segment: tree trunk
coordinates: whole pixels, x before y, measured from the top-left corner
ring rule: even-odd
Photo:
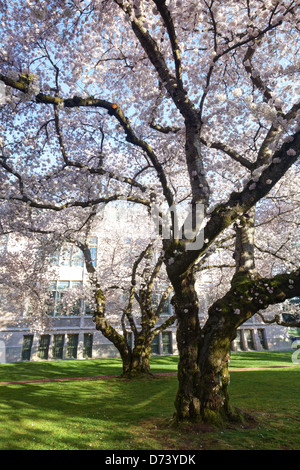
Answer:
[[[230,344],[236,335],[237,321],[237,315],[228,315],[226,310],[223,314],[221,304],[212,311],[204,327],[200,328],[198,302],[194,284],[194,278],[190,274],[181,283],[181,292],[178,286],[173,301],[178,320],[178,330],[177,335],[179,355],[178,378],[178,388],[175,403],[175,422],[187,421],[198,422],[214,425],[219,425],[241,417],[238,412],[232,409],[229,404],[228,388],[229,380],[228,364],[230,357]]]
[[[94,296],[96,303],[96,310],[93,319],[96,325],[96,329],[100,331],[108,340],[112,342],[117,349],[122,359],[122,377],[131,378],[144,375],[150,376],[150,367],[151,343],[154,336],[151,332],[151,329],[142,328],[141,332],[135,332],[135,344],[133,349],[128,345],[127,338],[118,333],[108,322],[105,317],[105,297],[98,283],[97,282]]]
[[[222,319],[214,319],[201,331],[199,340],[197,341],[197,334],[190,335],[188,344],[184,339],[183,322],[181,322],[181,329],[179,333],[180,355],[178,374],[179,385],[175,402],[175,418],[177,422],[184,421],[194,421],[214,425],[219,425],[242,418],[242,415],[232,408],[229,403],[228,386],[230,381],[228,367],[228,363],[230,359],[230,344],[236,335],[236,330],[233,326],[225,325]],[[195,328],[195,316],[186,318],[185,328]]]
[[[256,276],[254,252],[255,229],[254,225],[255,221],[255,208],[253,208],[248,214],[244,214],[234,226],[236,232],[236,236],[234,257],[236,264],[236,274],[244,274],[246,273],[250,276]]]
[[[134,348],[130,352],[129,360],[130,361],[126,360],[126,367],[124,367],[124,359],[123,360],[123,372],[122,376],[125,378],[132,378],[140,376],[152,376],[150,369],[151,343],[152,339],[138,334],[135,344]]]
[[[230,358],[230,344],[236,334],[236,330],[235,325],[226,320],[224,316],[218,312],[218,315],[213,315],[209,317],[202,331],[202,337],[199,349],[198,365],[200,378],[198,391],[200,406],[200,418],[202,422],[214,425],[219,425],[237,418],[236,412],[234,412],[229,403],[228,387],[230,380],[229,376],[228,365]]]
[[[194,277],[191,275],[186,277],[183,281],[176,284],[175,295],[172,300],[177,318],[178,323],[177,334],[177,342],[179,354],[178,375],[178,380],[179,384],[175,402],[176,414],[176,420],[182,420],[188,418],[194,419],[200,412],[200,405],[199,400],[195,392],[198,388],[199,380],[198,355],[200,332],[200,327],[198,313],[198,301],[194,285]]]
[[[228,292],[228,296],[216,302],[208,311],[208,319],[201,329],[198,318],[198,301],[194,285],[195,281],[192,275],[186,275],[183,280],[173,282],[175,293],[175,308],[178,319],[178,346],[180,357],[178,374],[179,386],[175,404],[177,420],[199,420],[204,423],[217,424],[236,419],[238,415],[229,405],[228,387],[229,381],[228,363],[230,356],[230,343],[235,338],[237,327],[248,318],[248,306],[246,306],[244,320],[237,314],[243,306],[241,299],[237,298],[233,288]],[[253,248],[254,244],[254,221],[255,213],[253,209],[249,215],[242,216],[236,227],[236,244],[235,248],[236,276],[244,275],[248,278],[255,275],[255,268]]]

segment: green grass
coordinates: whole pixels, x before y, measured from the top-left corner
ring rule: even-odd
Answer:
[[[7,381],[34,380],[38,379],[53,378],[91,377],[95,376],[118,375],[122,374],[122,363],[121,359],[94,359],[80,361],[80,360],[28,362],[0,364],[0,382]],[[177,372],[178,356],[162,356],[160,357],[153,357],[151,361],[151,370],[154,372]]]
[[[232,404],[251,413],[257,420],[256,426],[235,428],[206,432],[201,427],[182,425],[178,430],[169,426],[173,411],[177,384],[177,376],[166,376],[150,379],[127,381],[117,378],[83,381],[48,382],[6,385],[0,385],[0,450],[138,450],[142,449],[153,450],[237,449],[268,450],[283,449],[300,450],[300,414],[299,401],[300,369],[296,367],[266,370],[234,371],[235,368],[255,366],[291,364],[291,352],[279,353],[252,353],[232,354],[230,366],[233,370],[229,390]],[[0,381],[20,380],[53,377],[77,377],[119,374],[121,370],[120,360],[67,361],[11,364],[0,364]],[[176,371],[177,357],[156,357],[151,360],[153,372]]]
[[[96,359],[92,360],[45,361],[0,364],[0,382],[7,381],[30,380],[53,378],[87,377],[107,375],[120,375],[122,372],[122,363],[120,359]],[[260,352],[252,352],[232,353],[230,364],[231,369],[237,368],[281,366],[286,365],[292,365],[292,351],[264,351]],[[151,371],[155,373],[168,372],[176,372],[178,363],[178,356],[155,356],[151,358]]]
[[[281,366],[292,365],[292,355],[294,351],[250,351],[248,352],[232,353],[231,358],[230,365],[229,363],[230,368],[237,368],[260,367],[274,367]]]

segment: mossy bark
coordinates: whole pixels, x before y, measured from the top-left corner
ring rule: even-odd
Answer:
[[[230,381],[228,367],[230,356],[230,345],[236,335],[238,327],[263,308],[282,302],[286,299],[299,295],[299,271],[291,273],[278,275],[270,279],[249,277],[248,273],[239,272],[233,277],[230,289],[224,296],[216,301],[208,310],[208,318],[204,326],[200,327],[198,316],[198,306],[192,277],[188,276],[176,284],[176,291],[173,303],[175,307],[178,320],[178,346],[180,357],[178,371],[178,389],[175,404],[175,421],[198,421],[206,424],[219,425],[234,421],[245,422],[246,415],[232,407],[229,400],[228,387]]]
[[[211,332],[206,334],[205,342],[201,340],[196,344],[190,344],[181,351],[181,356],[188,358],[185,362],[181,360],[179,367],[179,385],[175,402],[176,411],[175,416],[176,421],[198,421],[214,425],[219,425],[234,418],[234,412],[231,407],[229,401],[228,386],[230,381],[228,367],[230,338],[230,334],[223,336],[213,328]]]
[[[178,320],[178,330],[177,335],[179,355],[178,378],[178,388],[175,403],[175,422],[185,421],[200,422],[212,425],[218,425],[237,419],[237,414],[231,407],[229,401],[228,386],[230,381],[228,367],[230,356],[230,343],[235,338],[237,321],[235,315],[223,315],[218,309],[210,312],[210,316],[203,328],[200,327],[198,302],[194,284],[193,276],[189,275],[178,285],[173,301]]]
[[[140,335],[135,342],[135,346],[132,348],[128,345],[126,340],[113,328],[103,319],[96,318],[96,328],[100,330],[106,338],[110,340],[119,351],[122,361],[122,377],[131,378],[148,375],[148,376],[152,375],[150,370],[151,342],[153,338],[151,335],[147,337]]]
[[[226,319],[222,314],[210,316],[202,331],[202,335],[199,347],[198,363],[200,378],[197,393],[199,395],[200,409],[200,418],[202,422],[214,425],[220,425],[236,419],[236,414],[230,404],[229,399],[228,388],[230,381],[228,366],[230,359],[230,344],[236,333],[235,325]]]
[[[178,323],[177,334],[177,342],[179,355],[178,374],[178,389],[175,401],[176,419],[181,420],[187,418],[194,419],[200,414],[200,403],[196,392],[199,385],[199,373],[198,360],[200,333],[200,327],[198,313],[199,306],[194,284],[194,278],[191,276],[185,278],[176,285],[175,295],[172,300],[177,318]]]
[[[151,343],[152,340],[151,337],[147,338],[141,335],[137,338],[136,343],[133,349],[129,351],[129,353],[126,358],[123,359],[123,369],[122,378],[135,378],[141,376],[152,376],[150,369]]]

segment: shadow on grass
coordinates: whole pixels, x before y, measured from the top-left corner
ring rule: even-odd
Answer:
[[[29,362],[15,363],[0,364],[0,382],[16,381],[21,380],[36,380],[40,379],[88,377],[99,376],[119,376],[122,372],[122,360],[118,358],[110,359],[69,360]],[[178,356],[153,356],[150,361],[152,373],[163,372],[176,372],[178,364]]]
[[[120,358],[108,359],[70,360],[14,363],[0,364],[0,382],[24,380],[35,380],[39,379],[89,377],[97,376],[114,375],[119,376],[122,372],[122,362]],[[292,351],[250,351],[248,352],[234,352],[231,356],[230,368],[251,367],[258,367],[282,365],[292,365]],[[153,373],[164,372],[177,372],[179,356],[152,356],[150,362],[151,370]]]
[[[136,437],[135,432],[131,433],[131,428],[136,429],[142,419],[165,417],[173,414],[173,405],[176,389],[176,378],[165,379],[126,381],[119,379],[110,379],[93,381],[77,382],[26,384],[13,385],[0,387],[0,410],[1,414],[0,433],[0,449],[50,449],[54,450],[63,449],[80,450],[92,448],[97,449],[136,449]],[[139,445],[144,449],[159,448],[159,444],[141,441]]]
[[[0,364],[0,381],[35,380],[34,379],[84,377],[88,377],[104,375],[120,375],[122,371],[122,363],[121,359],[97,359],[93,360],[82,360],[84,361],[74,360],[50,361],[16,363]]]
[[[255,415],[259,422],[259,426],[252,429],[235,429],[202,433],[200,428],[189,427],[177,431],[165,425],[173,416],[177,381],[176,377],[136,380],[131,381],[119,379],[94,380],[79,382],[62,382],[0,386],[0,449],[27,450],[84,450],[88,449],[105,450],[169,450],[210,448],[219,449],[227,448],[240,449],[251,448],[258,449],[279,449],[284,445],[289,449],[300,449],[300,435],[294,431],[300,428],[300,417],[298,392],[300,384],[300,376],[297,370],[287,368],[264,371],[232,372],[229,389],[231,404]]]

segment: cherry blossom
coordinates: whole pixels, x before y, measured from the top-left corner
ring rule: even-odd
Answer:
[[[174,292],[172,302],[178,323],[179,385],[176,403],[176,419],[208,420],[213,414],[218,421],[224,415],[231,419],[226,391],[229,380],[227,361],[230,343],[240,325],[262,310],[299,295],[298,239],[295,233],[299,223],[299,72],[299,0],[208,1],[130,0],[37,1],[21,0],[16,6],[4,1],[0,6],[0,80],[5,86],[5,103],[0,106],[1,119],[0,190],[3,235],[7,231],[28,234],[39,231],[56,232],[60,241],[75,233],[79,214],[85,222],[95,207],[123,200],[150,210],[153,203],[166,210],[172,207],[202,204],[205,212],[204,242],[200,249],[189,250],[185,237],[162,239],[164,269]],[[206,310],[207,319],[203,327],[199,321],[199,304],[202,293],[195,286],[212,261],[222,279],[221,286],[212,284],[215,296]],[[234,268],[227,257],[234,252]],[[98,325],[104,322],[99,309]],[[170,220],[171,232],[175,223]],[[14,210],[18,216],[10,217]]]

